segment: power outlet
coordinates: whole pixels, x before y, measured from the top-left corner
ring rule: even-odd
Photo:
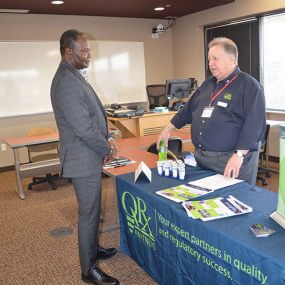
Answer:
[[[1,151],[3,152],[7,151],[7,146],[4,142],[2,145],[1,143]]]

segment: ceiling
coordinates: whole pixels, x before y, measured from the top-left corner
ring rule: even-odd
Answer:
[[[234,2],[234,0],[153,0],[92,0],[64,0],[65,3],[61,5],[52,5],[49,0],[0,0],[0,9],[28,9],[30,14],[44,14],[67,15],[105,16],[110,17],[144,18],[164,19],[168,16],[173,17],[179,17],[207,9]],[[159,6],[166,7],[164,11],[154,11],[153,9]],[[169,7],[166,5],[172,5]]]

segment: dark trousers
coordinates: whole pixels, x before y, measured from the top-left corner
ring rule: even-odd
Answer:
[[[99,224],[101,205],[101,172],[100,175],[95,175],[88,177],[76,178],[72,178],[72,182],[74,187],[78,203],[78,236],[79,254],[80,260],[81,270],[84,275],[88,275],[90,271],[96,262],[98,243],[98,234]]]
[[[228,161],[233,154],[233,152],[222,152],[204,151],[197,149],[195,151],[195,158],[197,162],[198,166],[199,166],[205,169],[209,169],[215,172],[220,174],[224,174],[225,167]],[[255,151],[250,151],[244,158],[243,163],[240,169],[238,178],[243,180],[250,184],[254,185],[256,184],[256,180],[258,168],[259,150]]]

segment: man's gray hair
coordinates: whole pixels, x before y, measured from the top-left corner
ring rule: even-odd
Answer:
[[[214,46],[219,45],[223,47],[226,53],[231,54],[229,55],[234,55],[236,59],[236,64],[238,64],[238,50],[236,45],[232,40],[225,37],[218,37],[209,42],[208,47],[209,49],[213,47]]]

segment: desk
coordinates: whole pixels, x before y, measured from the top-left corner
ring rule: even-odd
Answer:
[[[4,142],[8,144],[12,148],[14,155],[14,163],[16,175],[16,179],[17,187],[16,189],[21,199],[25,199],[25,196],[23,188],[22,180],[23,178],[55,172],[60,172],[60,163],[59,159],[54,159],[41,162],[38,162],[22,164],[19,156],[18,149],[22,147],[26,147],[30,145],[43,144],[55,142],[59,141],[58,133],[54,132],[56,133],[46,135],[28,136],[16,137],[4,138]]]
[[[45,161],[30,163],[21,163],[19,152],[19,148],[25,147],[33,145],[43,144],[55,142],[59,142],[59,135],[56,131],[55,133],[42,135],[28,136],[12,137],[4,138],[3,141],[13,150],[14,158],[14,164],[16,175],[16,181],[17,185],[16,190],[19,195],[20,199],[25,199],[25,196],[22,182],[23,178],[46,174],[48,173],[59,172],[61,171],[60,166],[60,159],[54,159]],[[110,133],[116,135],[118,131],[114,130],[110,130]]]
[[[277,194],[248,184],[244,182],[222,189],[215,193],[210,193],[207,198],[232,194],[239,199],[253,207],[253,212],[249,214],[206,222],[189,218],[181,205],[159,196],[155,192],[166,187],[181,184],[178,180],[157,176],[156,170],[152,170],[152,184],[142,181],[133,184],[134,173],[118,176],[116,180],[120,217],[120,250],[131,257],[160,284],[214,285],[231,284],[247,285],[256,284],[278,285],[285,284],[285,256],[284,237],[285,231],[268,216],[276,209],[277,201]],[[250,232],[249,226],[254,223],[263,223],[267,226],[276,230],[274,234],[267,238],[257,238]],[[187,167],[186,182],[207,176],[214,173],[197,168]]]
[[[59,135],[55,132],[54,134],[31,136],[12,137],[4,138],[4,142],[8,144],[12,148],[14,156],[14,163],[16,175],[17,191],[21,199],[25,199],[25,196],[22,182],[23,178],[54,172],[60,172],[60,163],[59,159],[55,159],[42,162],[30,163],[21,164],[19,153],[19,148],[31,145],[50,143],[59,141]],[[116,140],[119,151],[119,155],[128,157],[130,159],[137,161],[137,163],[114,169],[103,170],[103,172],[113,177],[117,175],[134,171],[140,161],[145,161],[150,167],[154,167],[157,159],[157,157],[152,154],[146,152],[146,149],[149,145],[157,140],[158,134],[143,137],[139,137],[124,139],[120,139]],[[181,138],[186,143],[191,141],[189,130],[185,129],[182,129],[171,132],[171,136],[176,136]]]
[[[116,140],[116,144],[118,148],[119,151],[123,150],[138,149],[142,149],[146,150],[148,146],[149,146],[154,142],[156,142],[158,138],[158,134],[151,134],[153,135],[135,137],[120,139]],[[171,137],[178,137],[182,139],[183,144],[191,142],[191,138],[189,129],[183,129],[185,128],[177,130],[171,131]]]
[[[173,111],[167,112],[147,113],[142,116],[137,116],[129,118],[120,118],[108,117],[108,120],[114,124],[121,132],[123,138],[143,136],[160,133],[163,129],[170,121],[177,112]]]

